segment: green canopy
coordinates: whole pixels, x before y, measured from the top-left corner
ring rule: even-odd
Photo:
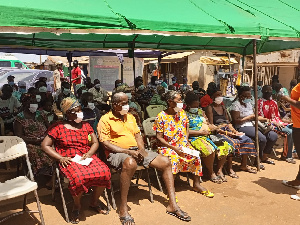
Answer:
[[[52,0],[44,1],[28,0],[24,1],[16,0],[0,1],[0,46],[5,47],[34,48],[66,50],[126,49],[134,44],[134,48],[145,49],[184,50],[218,50],[243,54],[252,54],[252,39],[258,39],[258,51],[262,53],[286,49],[300,48],[300,25],[298,21],[300,17],[299,0],[182,0],[153,0],[149,1],[115,0],[87,0],[83,1],[67,0]]]

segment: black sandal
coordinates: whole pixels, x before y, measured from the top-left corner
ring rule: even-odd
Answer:
[[[80,211],[78,210],[73,210],[71,214],[72,214],[72,217],[70,221],[72,224],[78,224],[80,222],[79,217]]]
[[[119,217],[120,220],[122,224],[123,225],[127,224],[129,221],[131,224],[135,224],[134,219],[130,216],[132,215],[127,215],[123,217]]]
[[[94,211],[98,213],[99,214],[108,215],[110,211],[110,210],[107,209],[107,210],[100,206],[101,205],[93,206],[90,205],[89,208]]]
[[[260,162],[270,164],[272,165],[275,165],[275,162],[269,159],[265,160]]]
[[[176,210],[172,212],[166,211],[167,214],[174,216],[180,219],[180,220],[188,222],[191,221],[191,217],[187,215],[188,214],[180,209],[179,209],[177,210]]]

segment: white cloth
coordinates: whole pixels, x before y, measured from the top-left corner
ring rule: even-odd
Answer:
[[[234,111],[239,111],[240,113],[240,117],[243,118],[248,116],[254,114],[253,108],[251,104],[252,103],[248,103],[247,102],[246,107],[241,104],[237,99],[236,101],[234,101],[231,107],[231,110]],[[253,123],[249,121],[248,121],[236,126],[238,128],[248,126],[253,126]]]

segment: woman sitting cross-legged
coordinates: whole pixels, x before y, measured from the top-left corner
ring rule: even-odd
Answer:
[[[218,131],[219,135],[231,145],[235,148],[234,154],[241,157],[241,163],[240,170],[252,173],[257,173],[256,169],[247,166],[247,159],[250,154],[256,156],[257,154],[254,143],[253,143],[252,139],[240,132],[236,131],[232,125],[229,121],[229,118],[227,112],[223,103],[223,99],[221,91],[217,88],[211,91],[212,95],[213,103],[207,107],[206,112],[209,122],[214,124],[218,126]],[[227,160],[228,165],[229,175],[234,178],[238,178],[238,177],[232,168],[232,157],[228,157],[228,162]]]
[[[183,105],[181,95],[175,91],[169,91],[165,96],[168,105],[167,109],[159,113],[155,121],[153,129],[156,130],[156,135],[158,139],[159,143],[159,153],[170,158],[172,166],[172,171],[174,175],[180,172],[189,172],[193,173],[193,190],[202,194],[207,197],[212,197],[215,195],[200,185],[200,176],[202,176],[202,170],[201,161],[200,157],[194,156],[184,153],[184,148],[194,149],[188,141],[188,119],[183,109],[182,111]]]
[[[50,128],[48,134],[42,143],[43,150],[50,156],[59,162],[59,168],[62,173],[69,181],[69,189],[73,197],[74,203],[71,222],[74,223],[79,223],[79,212],[81,207],[80,200],[83,193],[88,191],[89,188],[93,186],[93,193],[90,205],[90,209],[102,214],[108,214],[108,211],[99,205],[99,198],[105,188],[110,188],[110,181],[111,175],[108,167],[95,154],[99,146],[97,138],[91,126],[86,122],[82,122],[83,115],[80,104],[76,99],[68,97],[62,100],[61,107],[65,120],[54,125]],[[71,160],[77,155],[81,156],[82,160],[88,158],[93,158],[89,165],[82,165]],[[53,143],[55,147],[55,151],[53,148]]]
[[[211,181],[215,183],[221,183],[227,181],[222,171],[224,165],[226,161],[226,158],[233,149],[228,143],[223,143],[218,146],[211,140],[209,136],[211,132],[217,130],[217,127],[213,125],[208,123],[206,116],[202,109],[199,109],[200,104],[198,96],[192,92],[188,92],[186,95],[185,101],[187,105],[186,109],[186,113],[188,117],[189,121],[189,139],[193,147],[197,150],[201,152],[201,159],[204,163],[208,171],[209,176]],[[216,154],[218,159],[217,172],[217,176],[214,171],[213,167],[215,156]]]

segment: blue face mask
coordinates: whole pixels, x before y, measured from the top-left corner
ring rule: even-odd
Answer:
[[[14,86],[15,83],[13,82],[8,82],[8,83],[10,86]]]
[[[22,93],[26,93],[27,92],[26,88],[19,88],[19,92]]]
[[[246,104],[251,103],[251,99],[243,99],[242,102]]]

